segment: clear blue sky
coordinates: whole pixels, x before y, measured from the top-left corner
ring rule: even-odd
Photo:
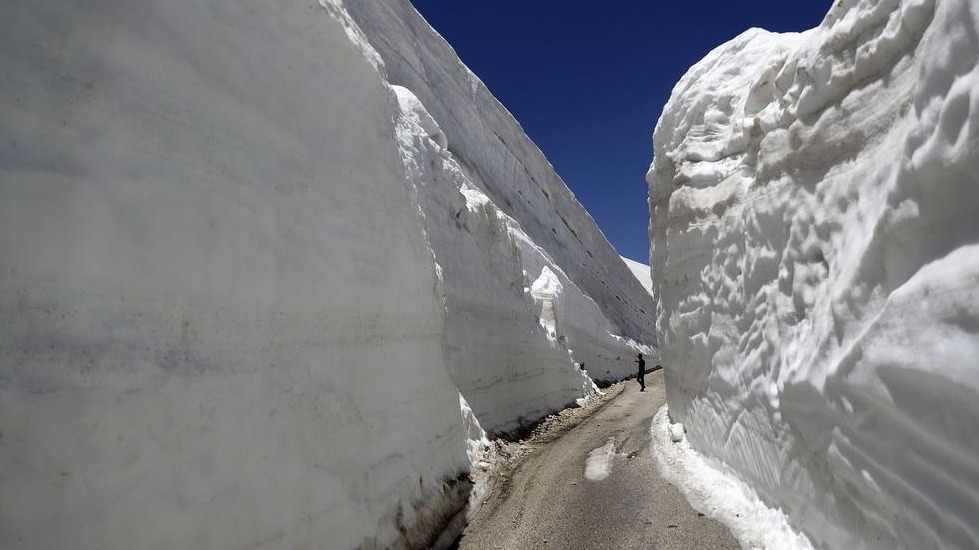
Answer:
[[[461,58],[513,114],[621,254],[648,264],[648,212],[644,176],[652,157],[651,136],[655,123],[676,81],[707,52],[752,26],[780,32],[805,30],[819,24],[833,0],[658,1],[652,0],[412,0],[413,5],[454,48]]]

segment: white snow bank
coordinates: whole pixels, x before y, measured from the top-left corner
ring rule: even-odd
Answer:
[[[651,425],[651,451],[661,475],[680,490],[695,509],[727,526],[744,549],[790,550],[812,550],[812,545],[806,538],[792,529],[783,513],[764,504],[753,490],[722,464],[716,465],[692,447],[686,438],[682,424],[670,424],[668,408],[665,404],[655,416]]]
[[[448,145],[466,178],[493,202],[500,211],[516,222],[529,240],[545,248],[555,264],[561,266],[569,280],[591,299],[611,325],[613,334],[648,345],[656,344],[653,323],[655,304],[634,279],[592,219],[561,180],[539,149],[524,133],[519,124],[478,78],[460,61],[451,47],[424,20],[406,0],[350,2],[347,8],[385,62],[387,77],[391,83],[410,89],[438,122],[448,139]],[[618,364],[618,360],[606,353],[603,357]]]
[[[442,337],[443,351],[449,373],[483,427],[495,433],[508,431],[589,396],[595,387],[585,372],[576,367],[565,338],[558,333],[557,295],[565,292],[554,271],[561,271],[541,248],[530,242],[517,223],[499,210],[488,197],[474,187],[439,137],[444,135],[416,96],[406,88],[394,86],[400,109],[397,130],[409,182],[418,193],[422,218],[439,268],[438,292],[445,308],[445,325]],[[532,295],[528,273],[546,272],[553,286],[546,300]],[[570,283],[567,291],[580,294]],[[593,316],[604,318],[594,307]]]
[[[632,371],[628,359],[637,352],[655,354],[655,349],[622,336],[590,296],[584,294],[549,252],[559,246],[553,242],[537,243],[527,235],[522,224],[501,210],[487,195],[477,188],[460,162],[446,147],[448,143],[440,126],[410,89],[393,85],[402,112],[397,124],[401,152],[412,188],[417,190],[427,234],[439,267],[439,288],[447,312],[443,345],[450,374],[485,428],[493,433],[506,432],[587,397],[595,389],[589,374],[600,380],[624,378]]]
[[[837,1],[819,28],[797,35],[776,35],[753,29],[711,53],[680,80],[656,127],[654,160],[650,173],[652,268],[671,417],[684,424],[692,446],[728,466],[821,548],[979,548],[979,436],[979,368],[975,359],[979,341],[979,265],[977,261],[979,180],[979,5],[967,0]]]
[[[443,312],[433,288],[435,270],[395,140],[393,95],[361,43],[352,42],[338,8],[180,1],[75,3],[52,0],[9,5],[0,24],[1,107],[0,296],[2,382],[0,386],[0,547],[17,548],[358,546],[393,544],[442,508],[445,483],[468,470],[467,437],[456,386],[446,372],[442,352]]]
[[[634,343],[653,306],[638,285],[620,287],[605,264],[611,248],[515,124],[502,109],[452,120],[454,138],[411,91],[393,85],[377,42],[409,43],[403,55],[432,48],[441,53],[429,59],[433,88],[446,71],[470,74],[405,1],[354,2],[388,14],[366,30],[339,0],[312,3],[153,0],[143,2],[42,0],[6,6],[0,24],[0,326],[0,548],[173,547],[177,548],[422,547],[448,525],[457,525],[471,484],[465,475],[487,444],[483,428],[499,430],[584,398],[595,388],[577,358],[624,355],[649,346]],[[517,165],[525,166],[555,200],[538,220],[524,207],[519,222],[494,202],[524,192],[506,189]],[[453,138],[472,146],[494,140],[493,131],[524,145],[509,150],[501,171],[490,166],[501,159],[467,157],[465,169],[449,152]],[[562,290],[553,298],[555,335],[548,339],[530,285],[546,267]],[[539,229],[559,218],[582,237],[577,245],[564,228],[554,238]],[[464,104],[469,93],[450,86],[437,94],[452,105]],[[483,88],[480,108],[495,103]]]

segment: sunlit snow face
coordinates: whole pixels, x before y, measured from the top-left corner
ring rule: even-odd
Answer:
[[[947,457],[974,455],[977,389],[974,353],[979,315],[975,293],[979,224],[971,206],[979,202],[979,126],[971,124],[979,64],[975,39],[979,25],[973,1],[910,0],[899,2],[836,2],[820,29],[789,37],[752,30],[715,50],[681,80],[655,131],[656,158],[649,174],[653,248],[651,259],[671,415],[684,423],[691,445],[732,467],[819,545],[830,547],[968,547],[979,545],[979,536],[968,525],[979,503],[969,491],[941,480],[964,475]],[[919,449],[915,457],[897,451],[896,442]]]

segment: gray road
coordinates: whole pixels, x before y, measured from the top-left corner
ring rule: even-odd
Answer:
[[[649,430],[653,416],[665,401],[662,372],[647,375],[647,390],[641,394],[635,381],[628,382],[625,390],[592,416],[559,438],[536,449],[522,460],[512,473],[499,483],[486,503],[467,528],[460,543],[461,549],[523,549],[527,548],[578,549],[646,548],[655,549],[738,549],[739,545],[725,527],[693,510],[678,491],[659,476],[649,450]],[[583,476],[590,451],[606,444],[613,437],[616,451],[609,477],[601,481],[589,481]]]

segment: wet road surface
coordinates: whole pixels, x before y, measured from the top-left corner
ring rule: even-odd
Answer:
[[[465,531],[458,547],[464,549],[600,549],[633,548],[691,550],[740,548],[726,527],[692,509],[677,489],[660,477],[649,449],[651,420],[665,401],[662,371],[646,375],[646,392],[640,392],[637,382],[628,381],[623,391],[570,431],[530,452],[500,478],[488,499]],[[607,478],[593,481],[584,476],[590,452],[609,444],[611,438],[614,446]],[[594,461],[600,473],[603,460]]]

